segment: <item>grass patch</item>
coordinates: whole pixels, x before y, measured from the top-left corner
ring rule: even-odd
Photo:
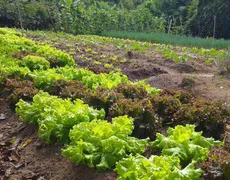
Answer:
[[[224,48],[229,48],[230,46],[230,40],[218,39],[206,39],[198,37],[194,37],[182,35],[171,35],[163,33],[157,33],[153,32],[149,33],[143,32],[122,32],[110,31],[106,31],[101,34],[103,36],[107,36],[117,38],[131,39],[135,40],[152,42],[156,43],[177,45],[184,46],[200,47],[211,48],[215,48],[219,49]]]

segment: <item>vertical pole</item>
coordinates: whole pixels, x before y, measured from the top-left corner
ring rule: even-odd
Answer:
[[[216,34],[216,15],[214,15],[213,19],[214,17],[213,21],[214,19],[214,25],[213,34],[213,38],[215,38]]]
[[[15,2],[18,10],[19,20],[21,29],[23,29],[22,20],[20,8],[18,2],[18,0],[15,1],[17,2]]]
[[[172,20],[171,18],[170,20],[168,30],[168,34],[169,34],[171,30]]]

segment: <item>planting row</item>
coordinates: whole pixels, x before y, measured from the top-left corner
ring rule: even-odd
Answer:
[[[142,52],[151,49],[156,52],[161,53],[163,57],[172,60],[176,62],[184,63],[190,60],[201,60],[209,65],[217,61],[222,61],[227,55],[227,51],[213,48],[207,49],[205,48],[174,46],[168,44],[164,44],[152,43],[138,41],[127,39],[118,39],[110,37],[91,36],[83,35],[75,36],[67,34],[61,33],[57,37],[55,33],[38,31],[35,36],[45,38],[53,40],[49,42],[62,49],[67,49],[70,54],[76,54],[76,58],[83,63],[85,60],[92,64],[98,65],[102,64],[105,68],[112,69],[110,68],[116,67],[117,63],[122,63],[125,61],[124,58],[115,56],[115,61],[113,61],[114,57],[112,57],[108,54],[103,54],[97,50],[98,46],[103,47],[110,46],[117,50],[121,50],[127,54],[127,52]],[[66,44],[63,44],[63,39],[68,40]],[[114,66],[107,66],[109,61]],[[27,32],[30,34],[32,32]],[[33,36],[35,34],[33,31]]]
[[[95,108],[99,109],[103,108],[105,111],[105,115],[106,119],[110,120],[114,117],[125,115],[128,115],[134,118],[134,123],[135,127],[133,135],[137,137],[150,137],[151,139],[155,138],[155,133],[166,126],[170,126],[190,124],[196,124],[198,130],[202,130],[206,136],[210,137],[212,136],[217,139],[220,139],[224,131],[225,124],[229,122],[230,114],[230,110],[228,106],[220,102],[210,101],[201,98],[197,98],[190,94],[182,91],[180,92],[165,90],[160,92],[160,94],[150,94],[144,86],[137,86],[134,84],[121,83],[116,87],[112,89],[99,88],[95,89],[89,88],[81,82],[76,80],[70,81],[56,80],[52,84],[44,89],[51,94],[56,95],[64,99],[69,98],[73,101],[77,99],[81,99],[86,103]],[[1,86],[1,95],[7,97],[10,104],[13,109],[20,98],[25,100],[31,102],[34,95],[38,93],[39,89],[35,87],[34,82],[27,80],[9,79],[8,77]]]
[[[108,74],[103,73],[101,74],[96,74],[91,71],[84,69],[75,69],[76,64],[74,62],[73,58],[68,54],[47,45],[38,44],[26,38],[21,34],[11,29],[6,29],[2,28],[0,31],[1,42],[0,49],[1,54],[0,57],[0,61],[1,65],[0,70],[1,77],[0,81],[3,81],[5,77],[18,77],[26,79],[32,79],[35,83],[36,87],[40,89],[45,89],[52,85],[53,82],[57,80],[78,80],[84,83],[88,87],[94,89],[101,87],[108,89],[112,89],[121,83],[128,83],[132,84],[125,75],[119,72],[112,72]],[[143,86],[151,93],[159,93],[159,90],[155,89],[143,82],[138,82],[137,85]]]
[[[48,37],[59,45],[61,44],[57,42],[67,38],[69,42],[78,42],[77,45],[80,46],[87,46],[91,47],[96,46],[106,46],[111,45],[115,47],[116,49],[125,51],[126,52],[140,51],[142,52],[150,49],[151,48],[155,48],[154,50],[161,53],[163,56],[176,62],[186,62],[189,60],[203,60],[207,63],[212,63],[216,59],[223,60],[227,54],[227,50],[222,50],[215,48],[209,48],[209,49],[201,47],[193,47],[173,46],[168,44],[164,44],[144,42],[127,39],[118,39],[110,37],[90,36],[76,36],[65,34],[59,34],[59,37],[56,36],[55,33],[47,32],[37,32],[37,37]],[[86,52],[91,48],[86,48],[85,51],[86,55],[94,54],[95,53],[93,50]],[[69,44],[67,45],[70,46],[70,50],[74,49],[73,45]],[[74,51],[79,50],[79,47]],[[83,56],[79,58],[84,58]],[[148,35],[150,34],[145,34]]]

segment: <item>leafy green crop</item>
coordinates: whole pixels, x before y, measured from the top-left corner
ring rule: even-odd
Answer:
[[[175,129],[169,128],[168,131],[168,137],[165,137],[164,135],[157,133],[157,137],[156,139],[152,144],[154,148],[157,148],[162,149],[162,155],[176,156],[180,158],[182,164],[185,165],[194,160],[198,162],[205,161],[208,155],[209,151],[214,144],[222,144],[222,143],[218,141],[214,141],[214,139],[212,138],[206,138],[202,136],[202,132],[195,132],[195,127],[196,126],[187,124],[185,127],[179,125],[174,128]]]
[[[0,28],[0,34],[5,35],[7,34],[14,35],[21,37],[24,36],[19,32],[15,30],[17,29],[7,28]]]
[[[21,77],[27,76],[30,72],[30,70],[26,67],[20,67],[17,65],[13,66],[1,66],[0,69],[0,75],[3,76]]]
[[[48,59],[56,61],[57,65],[61,67],[64,66],[68,65],[69,66],[74,66],[76,65],[74,59],[68,54],[60,50],[55,49],[57,48],[51,47],[49,45],[45,45],[41,46],[41,45],[37,47],[36,53]]]
[[[137,82],[133,83],[128,80],[127,76],[120,72],[115,72],[96,74],[91,71],[84,69],[76,69],[74,66],[76,65],[73,58],[69,54],[48,45],[44,44],[38,44],[33,41],[26,38],[23,34],[19,33],[15,30],[5,28],[1,28],[0,31],[0,62],[3,67],[0,68],[0,73],[6,76],[21,76],[29,75],[34,81],[36,87],[43,90],[47,90],[55,81],[60,80],[65,80],[67,81],[76,80],[80,81],[88,87],[92,89],[97,89],[98,87],[107,89],[111,89],[116,88],[119,84],[123,83],[132,84],[143,87],[151,94],[159,94],[159,90],[153,88],[144,81]],[[15,53],[23,60],[21,61],[18,59],[12,58]],[[58,67],[54,69],[49,69],[50,65],[52,67]],[[56,66],[66,66],[61,68]],[[86,38],[87,36],[82,36],[82,40],[84,37]],[[146,43],[142,43],[144,47]],[[96,37],[100,39],[102,37]],[[28,55],[25,58],[24,55]]]
[[[4,28],[0,28],[0,53],[2,54],[6,54],[6,55],[11,57],[12,53],[23,51],[27,51],[35,53],[47,59],[52,62],[55,62],[57,66],[66,66],[66,65],[70,66],[74,66],[76,65],[74,60],[69,54],[48,45],[41,44],[37,44],[37,43],[27,38],[19,32],[16,31],[16,30]]]
[[[147,90],[148,93],[153,94],[159,94],[161,90],[152,87],[149,85],[144,81],[132,82],[128,80],[127,76],[123,74],[120,72],[111,72],[108,74],[104,73],[96,74],[89,70],[85,69],[78,69],[71,67],[62,67],[60,68],[50,69],[42,71],[35,71],[30,74],[30,75],[33,79],[36,87],[42,89],[46,89],[50,87],[55,81],[60,80],[65,80],[69,81],[72,80],[76,80],[80,81],[88,87],[92,89],[96,89],[100,87],[103,88],[107,89],[111,89],[116,88],[119,84],[124,83],[130,84],[138,86],[143,87]]]
[[[154,148],[158,148],[163,149],[161,156],[152,156],[148,159],[138,154],[135,156],[130,155],[129,157],[125,158],[120,161],[116,163],[115,171],[119,174],[118,180],[135,180],[139,179],[144,180],[150,180],[154,179],[161,180],[170,180],[174,179],[185,180],[196,180],[200,179],[202,171],[201,169],[196,169],[197,162],[205,161],[209,152],[209,151],[214,144],[223,144],[220,142],[216,141],[212,138],[206,138],[202,136],[202,132],[195,132],[195,126],[191,125],[181,126],[180,125],[173,128],[168,128],[168,137],[165,137],[164,135],[157,133],[157,138],[152,144]],[[186,168],[182,169],[182,166]]]
[[[68,158],[72,160],[76,164],[86,164],[91,168],[95,167],[101,170],[109,169],[115,166],[116,162],[129,155],[130,154],[139,154],[143,153],[148,143],[148,139],[140,140],[129,136],[132,132],[134,128],[133,123],[133,119],[126,116],[120,116],[112,119],[112,124],[106,121],[98,120],[94,120],[90,122],[84,122],[74,126],[69,135],[71,142],[69,146],[68,144],[64,150],[63,148],[63,155]]]
[[[50,66],[49,60],[48,62],[45,58],[37,56],[27,55],[29,56],[24,57],[20,63],[21,67],[22,66],[28,67],[31,71],[38,69],[36,70],[45,70],[49,68]]]
[[[40,88],[45,89],[43,88],[48,88],[54,81],[59,80],[78,80],[82,82],[87,86],[92,89],[97,89],[95,88],[102,87],[107,89],[111,89],[115,87],[119,84],[127,82],[128,80],[127,76],[126,76],[119,72],[112,72],[108,74],[103,73],[99,74],[95,74],[91,71],[84,69],[77,69],[70,67],[65,67],[61,68],[49,69],[45,71],[36,71],[32,73],[31,74],[31,75],[35,82],[35,85]]]
[[[81,100],[77,99],[72,103],[69,98],[64,100],[55,96],[52,96],[47,93],[41,91],[33,97],[33,102],[29,103],[21,100],[16,104],[16,113],[19,114],[21,119],[30,122],[28,123],[38,124],[39,128],[39,137],[43,139],[48,143],[50,143],[52,137],[55,137],[59,141],[64,141],[68,140],[68,133],[71,128],[76,124],[83,122],[87,122],[94,119],[102,119],[105,117],[105,113],[103,109],[99,110],[94,109],[85,104]]]
[[[192,162],[187,166],[183,169],[181,167],[179,158],[174,156],[152,156],[148,159],[143,156],[139,155],[135,155],[137,156],[130,156],[127,158],[123,159],[116,164],[116,168],[115,170],[118,174],[119,175],[118,180],[173,180],[199,180],[201,175],[202,171],[201,169],[195,169],[195,162]]]
[[[25,37],[20,33],[10,29],[0,28],[0,53],[3,54],[10,54],[13,52],[18,52],[24,50],[30,50],[34,47],[36,46],[34,41],[28,39]]]

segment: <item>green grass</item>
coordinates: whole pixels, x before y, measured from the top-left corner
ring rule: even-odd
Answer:
[[[163,33],[158,33],[150,32],[152,33],[138,32],[119,32],[111,31],[107,31],[100,34],[103,36],[118,38],[129,39],[152,42],[156,43],[177,45],[184,46],[200,47],[209,48],[215,48],[219,49],[224,48],[230,48],[230,40],[218,39],[206,39],[198,37],[194,37],[182,35],[171,35]]]

